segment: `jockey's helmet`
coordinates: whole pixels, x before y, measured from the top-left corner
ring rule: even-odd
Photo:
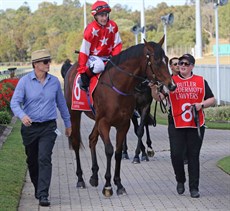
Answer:
[[[97,1],[92,5],[91,14],[94,16],[100,13],[105,13],[103,12],[108,13],[112,12],[111,11],[111,8],[110,7],[106,2],[102,1]]]

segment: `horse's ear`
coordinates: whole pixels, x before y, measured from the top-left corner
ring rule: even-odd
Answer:
[[[159,42],[158,44],[162,46],[164,42],[165,36],[164,34],[163,36]]]
[[[151,48],[151,44],[150,46],[149,42],[147,42],[144,38],[144,43],[147,48]]]

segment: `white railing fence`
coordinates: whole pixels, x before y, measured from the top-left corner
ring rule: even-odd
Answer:
[[[230,103],[230,65],[220,65],[219,70],[219,80],[220,100],[221,105],[229,105]],[[217,97],[217,70],[216,65],[196,65],[193,71],[194,73],[195,74],[203,76],[208,83],[213,92],[213,93],[215,96],[216,99]]]

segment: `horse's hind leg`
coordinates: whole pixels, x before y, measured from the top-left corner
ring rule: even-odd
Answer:
[[[97,187],[98,185],[98,175],[99,167],[97,162],[96,147],[96,146],[98,139],[99,134],[97,128],[96,124],[95,124],[93,129],[89,137],[89,145],[91,152],[92,166],[91,171],[92,169],[92,176],[90,178],[90,182],[89,180],[90,184],[94,187]]]
[[[83,179],[83,172],[81,166],[79,148],[80,150],[80,145],[82,141],[81,142],[80,127],[81,112],[72,110],[70,111],[71,117],[71,121],[73,130],[72,131],[71,138],[70,136],[70,141],[72,145],[72,147],[75,153],[76,159],[76,165],[77,167],[76,174],[78,178],[77,184],[76,187],[79,188],[85,188],[85,183]]]

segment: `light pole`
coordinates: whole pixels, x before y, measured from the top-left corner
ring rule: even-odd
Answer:
[[[201,29],[202,25],[201,19],[200,4],[200,0],[196,0],[196,38],[195,53],[195,57],[198,58],[202,58],[202,33]]]
[[[172,13],[170,13],[164,16],[161,16],[161,19],[163,23],[164,29],[165,40],[164,43],[164,49],[166,56],[167,54],[167,25],[172,25],[173,21],[174,21],[174,17]]]
[[[86,28],[87,22],[86,9],[86,0],[84,0],[84,30]]]
[[[228,0],[214,0],[215,19],[215,23],[216,37],[216,68],[217,72],[216,70],[217,86],[217,105],[220,105],[220,83],[219,79],[220,81],[219,64],[219,38],[218,21],[218,7],[219,5],[222,6],[228,3]]]
[[[145,7],[144,4],[144,0],[142,0],[141,15],[141,27],[143,30],[141,32],[141,43],[144,43],[145,35],[146,35],[145,32],[145,16],[144,11]]]

